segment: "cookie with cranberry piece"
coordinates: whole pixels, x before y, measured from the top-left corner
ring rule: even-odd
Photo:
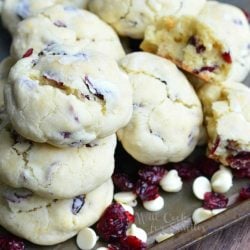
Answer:
[[[62,199],[69,198],[80,194],[89,192],[96,188],[112,176],[114,168],[114,152],[116,144],[116,136],[113,135],[97,141],[92,144],[86,145],[80,148],[70,148],[62,149],[54,147],[48,144],[34,143],[23,138],[14,132],[9,125],[0,130],[0,179],[6,184],[16,188],[26,188],[41,196]]]
[[[169,59],[184,70],[189,72],[208,82],[229,80],[234,81],[241,81],[246,77],[250,67],[250,30],[247,18],[241,9],[231,5],[212,1],[208,1],[198,15],[192,17],[187,15],[179,17],[174,16],[161,18],[153,25],[151,25],[146,29],[145,38],[140,47],[146,51],[152,52]]]
[[[118,137],[126,151],[138,161],[150,165],[160,165],[169,162],[179,162],[188,156],[193,150],[197,144],[203,117],[200,101],[192,87],[182,72],[171,62],[163,58],[144,52],[135,52],[124,57],[120,62],[121,67],[128,73],[133,89],[133,113],[132,118],[127,126],[118,131]]]
[[[237,169],[243,169],[250,168],[250,90],[248,87],[240,83],[234,83],[230,82],[223,85],[209,84],[204,85],[199,91],[198,93],[204,108],[205,118],[205,123],[207,127],[208,135],[208,156],[220,162],[224,165]]]
[[[168,16],[175,15],[173,16],[190,15],[196,15],[200,10],[203,6],[206,0],[174,0],[176,1],[168,0],[157,0],[159,1],[151,0],[144,0],[140,1],[136,0],[97,0],[93,0],[89,2],[89,9],[93,12],[100,16],[103,20],[111,25],[117,31],[119,35],[126,36],[133,38],[140,39],[144,37],[144,33],[147,25],[154,23],[155,19],[160,16]]]
[[[0,184],[0,225],[2,226],[12,233],[20,237],[28,240],[36,244],[43,245],[53,245],[64,241],[76,235],[83,228],[93,225],[101,216],[107,207],[111,204],[113,196],[113,185],[111,180],[109,180],[89,193],[80,195],[73,198],[60,200],[42,198],[33,194],[30,190],[24,189],[16,189]]]
[[[18,23],[23,20],[31,16],[35,15],[39,13],[45,9],[56,4],[61,4],[70,8],[86,8],[87,6],[88,0],[72,0],[74,1],[66,0],[4,0],[2,6],[2,21],[5,27],[13,34],[15,34]]]
[[[5,97],[6,109],[14,129],[22,136],[33,141],[43,143],[48,143],[58,147],[79,147],[113,134],[119,129],[127,124],[130,119],[132,112],[132,91],[128,76],[119,68],[115,60],[104,55],[93,51],[81,51],[77,47],[67,46],[53,45],[49,46],[37,56],[32,55],[18,61],[12,68],[9,75],[9,83],[5,87]]]
[[[82,48],[96,50],[116,59],[121,59],[124,55],[124,51],[117,35],[113,29],[109,25],[105,23],[92,13],[85,10],[60,5],[56,5],[46,9],[42,12],[36,15],[26,19],[18,24],[18,28],[13,36],[13,41],[11,49],[11,54],[16,58],[22,58],[26,51],[32,48],[34,54],[38,53],[50,44],[57,43],[81,46]]]

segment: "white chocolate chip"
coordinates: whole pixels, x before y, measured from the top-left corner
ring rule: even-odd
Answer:
[[[90,228],[83,228],[78,234],[76,240],[77,246],[82,250],[88,250],[93,249],[97,242],[98,238],[94,230]]]
[[[173,236],[175,235],[172,233],[161,233],[155,237],[157,238],[155,239],[157,243],[159,243],[168,239],[172,237]]]
[[[134,209],[130,206],[122,203],[118,203],[122,205],[122,206],[125,210],[126,211],[133,215],[134,215]]]
[[[201,176],[199,177],[198,177],[194,180],[192,189],[194,194],[198,199],[203,200],[206,192],[211,192],[212,190],[210,182],[206,177],[202,176]]]
[[[233,177],[232,173],[228,168],[222,167],[221,166],[220,170],[216,171],[213,175],[211,179],[211,183],[213,190],[214,191],[220,193],[224,193],[228,192],[231,187],[232,187],[233,183]]]
[[[203,208],[198,208],[193,212],[192,217],[192,219],[195,225],[196,224],[200,223],[212,217],[213,215],[213,214],[212,210],[208,210]]]
[[[100,247],[95,250],[109,250],[109,248],[104,247]]]
[[[118,192],[120,193],[116,193],[114,196],[114,200],[120,203],[127,204],[129,204],[135,200],[136,200],[136,194],[135,194],[132,192]]]
[[[179,192],[182,188],[183,183],[181,179],[178,175],[178,172],[175,170],[171,170],[168,172],[166,172],[160,182],[160,185],[163,190],[167,192]]]
[[[138,227],[134,224],[132,224],[130,228],[127,230],[126,235],[130,236],[128,235],[134,236],[141,240],[143,242],[147,242],[147,234],[143,229]]]
[[[148,201],[144,201],[143,204],[144,208],[149,211],[157,211],[161,210],[164,206],[164,199],[160,196],[156,198],[156,199]]]
[[[225,211],[226,209],[227,208],[223,208],[219,209],[213,209],[212,212],[213,215],[216,215]]]

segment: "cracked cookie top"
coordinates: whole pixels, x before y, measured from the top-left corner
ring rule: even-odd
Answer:
[[[55,44],[51,44],[37,56],[33,55],[19,60],[12,68],[9,75],[9,84],[5,86],[5,92],[6,108],[11,122],[15,130],[24,137],[33,141],[43,143],[48,143],[60,147],[79,147],[114,133],[120,128],[126,125],[131,116],[132,110],[132,92],[130,83],[128,77],[118,66],[115,60],[104,55],[93,51],[83,51],[74,46],[62,46]]]
[[[33,54],[37,54],[51,43],[57,43],[67,45],[79,46],[83,49],[89,49],[104,53],[109,56],[118,59],[124,56],[124,51],[117,35],[113,29],[109,25],[105,23],[96,16],[90,12],[72,7],[59,5],[55,5],[48,8],[36,15],[28,18],[18,24],[18,28],[13,37],[13,41],[11,51],[12,56],[16,58],[22,58],[25,53],[28,49],[33,48]]]
[[[167,60],[145,52],[136,52],[128,55],[120,61],[121,67],[128,73],[133,89],[133,113],[132,118],[126,127],[118,131],[118,136],[127,152],[132,155],[135,159],[146,164],[152,165],[156,164],[158,165],[167,163],[180,161],[187,157],[193,150],[197,143],[203,118],[200,102],[192,87],[183,74],[174,64]]]
[[[97,14],[105,21],[115,28],[118,33],[123,36],[128,36],[134,38],[139,39],[143,38],[145,29],[147,25],[152,24],[158,17],[163,16],[168,16],[172,15],[176,16],[185,15],[196,15],[200,10],[204,4],[206,0],[144,0],[140,1],[134,0],[93,0],[89,2],[89,6],[90,10]]]

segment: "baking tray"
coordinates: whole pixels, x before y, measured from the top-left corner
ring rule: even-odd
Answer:
[[[158,212],[148,212],[139,204],[136,208],[136,224],[148,232],[148,242],[150,249],[156,250],[171,249],[180,249],[188,246],[222,229],[227,227],[240,220],[247,218],[250,214],[250,201],[238,202],[238,193],[241,187],[249,183],[249,180],[240,179],[242,180],[234,180],[234,187],[226,194],[229,199],[229,208],[224,212],[198,225],[194,226],[191,220],[191,216],[194,210],[201,206],[201,202],[195,198],[192,192],[192,181],[185,181],[181,192],[172,194],[170,193],[162,193],[165,203],[164,209]],[[26,242],[27,250],[74,250],[78,249],[75,243],[75,237],[63,243],[53,246],[43,247],[45,246],[37,246]],[[8,34],[2,27],[0,22],[0,60],[8,55],[9,47],[11,42],[11,38]],[[130,167],[133,169],[136,167],[137,163],[132,159],[119,147],[116,154],[118,160],[116,164],[120,167]],[[220,1],[231,3],[240,7],[250,12],[250,0],[234,0],[232,1]],[[174,236],[159,244],[155,243],[155,237],[161,233],[173,233]],[[199,147],[195,153],[196,155],[205,150]],[[245,82],[246,84],[250,86],[250,75]],[[105,244],[99,242],[96,248]],[[0,232],[5,233],[5,230],[0,228]]]

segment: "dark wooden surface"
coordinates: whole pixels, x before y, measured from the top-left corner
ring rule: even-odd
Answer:
[[[185,249],[186,250],[207,250],[211,249],[216,250],[249,250],[250,248],[250,217],[240,222],[239,222],[232,226],[206,238],[200,241],[192,246]]]

